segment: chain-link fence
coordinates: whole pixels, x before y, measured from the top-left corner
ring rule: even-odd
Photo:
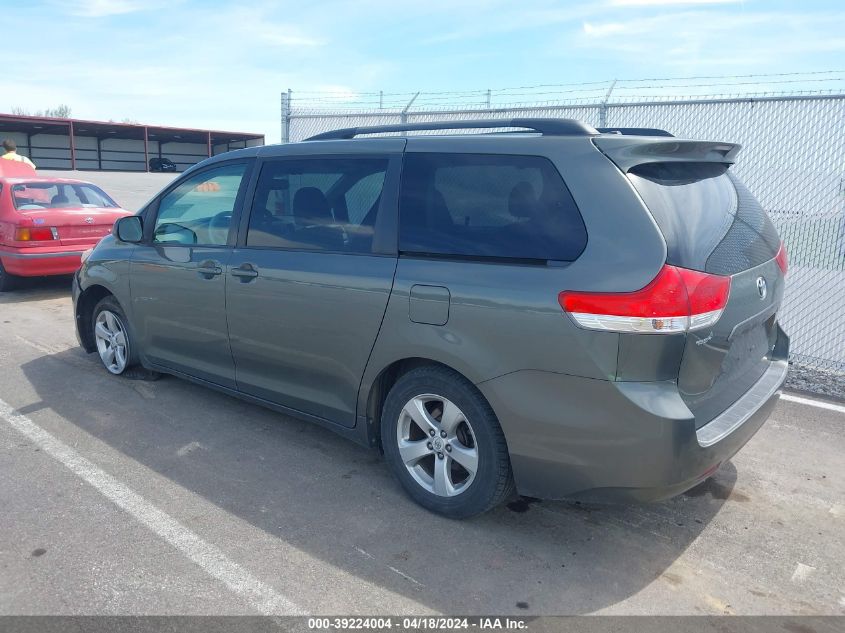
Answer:
[[[771,216],[786,243],[790,261],[787,295],[779,318],[792,340],[792,360],[817,368],[845,372],[845,94],[763,96],[730,98],[653,99],[642,101],[612,102],[608,96],[594,102],[455,109],[413,108],[413,102],[402,108],[376,108],[364,111],[293,107],[290,92],[282,95],[283,140],[298,141],[318,133],[343,127],[474,119],[526,117],[557,117],[578,119],[595,126],[664,128],[679,137],[736,142],[744,146],[733,171],[745,182]]]

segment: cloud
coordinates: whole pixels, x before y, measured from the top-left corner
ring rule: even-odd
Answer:
[[[323,46],[328,42],[325,37],[311,35],[295,23],[288,12],[281,12],[280,16],[273,5],[264,5],[233,7],[212,12],[207,20],[209,32],[226,33],[226,38],[242,40],[246,44],[259,44],[272,47],[289,48],[307,48]]]
[[[270,28],[256,30],[254,34],[256,38],[265,43],[272,46],[287,47],[311,47],[322,46],[326,44],[326,40],[288,32],[288,33],[276,31],[275,29]]]
[[[642,7],[665,6],[695,5],[718,4],[744,4],[744,0],[610,0],[610,6],[627,7]]]
[[[145,0],[73,0],[65,3],[53,3],[64,7],[70,14],[82,17],[98,18],[121,15],[147,10],[160,8],[164,3]]]
[[[459,42],[463,40],[502,35],[541,28],[552,28],[568,23],[576,23],[586,17],[601,14],[601,7],[589,4],[562,8],[551,6],[528,7],[518,3],[514,10],[508,4],[501,7],[489,7],[485,11],[474,10],[465,16],[457,15],[448,22],[460,25],[422,40],[426,44],[434,44],[448,42]]]
[[[624,33],[630,30],[629,25],[622,23],[607,23],[595,24],[588,22],[583,22],[583,30],[586,35],[594,37],[600,37]]]
[[[718,10],[684,10],[624,20],[584,21],[579,34],[569,40],[565,48],[557,47],[557,55],[571,55],[576,48],[595,63],[600,59],[625,58],[629,76],[632,68],[644,67],[649,74],[659,67],[665,72],[697,72],[704,69],[729,74],[749,73],[759,68],[761,72],[819,69],[819,60],[825,60],[824,54],[845,50],[845,40],[839,34],[845,30],[845,12],[790,12],[780,11],[742,12]],[[823,61],[822,69],[832,65]]]

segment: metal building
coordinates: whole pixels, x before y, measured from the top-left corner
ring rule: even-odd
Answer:
[[[11,138],[17,143],[19,153],[28,156],[42,169],[132,171],[150,171],[150,158],[169,158],[181,171],[208,157],[234,149],[264,144],[264,134],[230,132],[148,125],[0,114],[0,139]]]

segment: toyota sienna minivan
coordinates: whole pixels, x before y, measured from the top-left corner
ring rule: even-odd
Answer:
[[[420,505],[453,518],[484,512],[514,493],[550,499],[657,500],[681,493],[712,475],[755,434],[774,406],[787,371],[788,339],[777,323],[788,262],[781,239],[757,200],[730,171],[740,147],[732,143],[677,139],[663,130],[594,128],[573,119],[520,119],[400,125],[336,130],[299,143],[242,149],[215,156],[185,172],[134,216],[122,218],[86,259],[72,283],[79,343],[116,376],[129,370],[168,373],[330,428],[356,442],[381,449],[400,484]],[[450,134],[406,135],[423,130]]]

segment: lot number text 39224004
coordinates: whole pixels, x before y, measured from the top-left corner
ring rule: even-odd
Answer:
[[[525,620],[519,618],[497,617],[473,617],[409,616],[407,617],[314,617],[308,619],[308,629],[315,630],[390,630],[395,628],[399,630],[428,630],[432,631],[443,630],[525,630],[527,626]]]

